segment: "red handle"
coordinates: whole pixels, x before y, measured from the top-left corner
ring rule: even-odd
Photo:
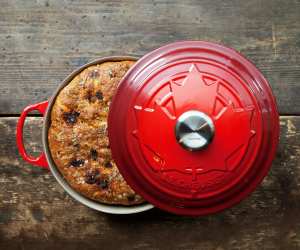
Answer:
[[[20,153],[24,160],[34,165],[47,169],[49,169],[47,161],[44,152],[40,154],[41,155],[36,158],[29,156],[26,152],[23,142],[23,128],[26,117],[28,113],[34,110],[38,110],[43,116],[45,112],[48,105],[48,101],[44,101],[46,102],[43,102],[27,106],[22,112],[17,125],[16,138],[17,146]]]

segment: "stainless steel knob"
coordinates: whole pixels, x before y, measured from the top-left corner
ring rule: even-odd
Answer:
[[[212,119],[207,115],[205,113],[194,110],[190,110],[182,114],[177,120],[175,128],[175,132],[176,138],[179,144],[186,149],[190,151],[196,151],[207,147],[212,140],[214,135],[215,129]]]

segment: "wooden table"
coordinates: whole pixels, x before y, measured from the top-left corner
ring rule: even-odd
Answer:
[[[0,0],[0,225],[0,249],[219,249],[300,249],[300,60],[300,0],[235,0],[231,1],[217,0],[152,0],[129,1],[65,0]],[[168,42],[186,39],[216,41],[232,47],[242,52],[260,69],[269,81],[276,96],[281,117],[281,135],[279,149],[271,171],[260,187],[247,199],[233,208],[215,215],[199,218],[177,216],[155,209],[149,212],[128,216],[116,216],[97,212],[87,208],[70,198],[53,178],[49,172],[26,164],[18,154],[15,143],[15,127],[19,115],[24,106],[47,99],[64,77],[77,67],[95,58],[107,55],[142,55]],[[36,155],[41,149],[41,136],[42,118],[34,114],[27,119],[25,137],[28,150]]]

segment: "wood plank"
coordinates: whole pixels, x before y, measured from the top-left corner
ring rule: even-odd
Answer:
[[[215,215],[199,218],[192,218],[168,214],[157,209],[136,215],[120,216],[104,214],[85,207],[68,196],[54,179],[49,172],[27,164],[19,157],[15,144],[15,129],[17,118],[0,118],[0,249],[100,249],[172,249],[282,249],[300,249],[300,219],[298,215],[300,207],[300,117],[287,116],[281,118],[281,136],[277,156],[270,173],[259,188],[251,196],[235,207]],[[42,119],[38,117],[27,118],[25,133],[25,141],[28,149],[36,155],[41,149],[41,135]]]
[[[205,40],[219,42],[237,49],[247,56],[264,74],[272,86],[278,102],[280,114],[300,114],[300,90],[299,86],[300,72],[300,2],[296,0],[254,0],[250,1],[196,0],[183,1],[179,0],[104,1],[92,0],[38,0],[1,0],[0,21],[0,114],[18,114],[25,105],[45,100],[50,97],[57,85],[75,68],[95,58],[107,55],[117,55],[124,54],[141,56],[155,48],[167,43],[179,40]]]

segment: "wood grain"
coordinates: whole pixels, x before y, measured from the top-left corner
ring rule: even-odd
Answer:
[[[235,0],[231,1],[217,0],[145,0],[135,1],[125,0],[121,1],[75,0],[0,0],[0,114],[19,114],[23,107],[29,104],[45,100],[50,97],[56,87],[70,72],[79,66],[95,58],[107,55],[135,55],[140,56],[166,43],[181,40],[205,40],[217,42],[230,46],[242,52],[260,69],[269,81],[277,98],[280,114],[300,114],[300,90],[299,86],[300,72],[300,0],[257,0],[245,1]]]
[[[292,115],[300,115],[300,0],[252,0],[248,1],[200,0],[63,0],[0,0],[0,245],[0,249],[107,249],[202,249],[206,250],[245,249],[300,249],[300,132],[300,117]],[[205,40],[217,42],[233,47],[248,57],[263,73],[270,82],[277,100],[281,116],[281,137],[277,155],[270,173],[259,188],[247,199],[233,208],[212,216],[193,218],[172,215],[156,209],[141,214],[126,216],[109,215],[91,210],[70,198],[48,172],[25,163],[18,154],[15,144],[15,129],[17,118],[1,116],[18,115],[25,105],[47,100],[59,84],[72,70],[98,57],[110,55],[131,55],[140,56],[164,44],[180,40]],[[41,136],[42,118],[32,117],[27,119],[24,138],[29,151],[36,156],[41,149]]]
[[[26,164],[18,155],[14,140],[17,118],[0,118],[0,245],[0,249],[139,249],[231,249],[300,249],[300,218],[298,214],[300,207],[300,117],[286,116],[281,118],[281,137],[277,155],[270,173],[259,188],[248,198],[238,205],[219,214],[200,218],[192,218],[172,215],[161,211],[157,209],[136,215],[120,216],[104,214],[85,207],[68,196],[54,179],[49,172]],[[27,118],[24,138],[29,152],[36,155],[41,149],[41,135],[42,119],[37,117]]]

